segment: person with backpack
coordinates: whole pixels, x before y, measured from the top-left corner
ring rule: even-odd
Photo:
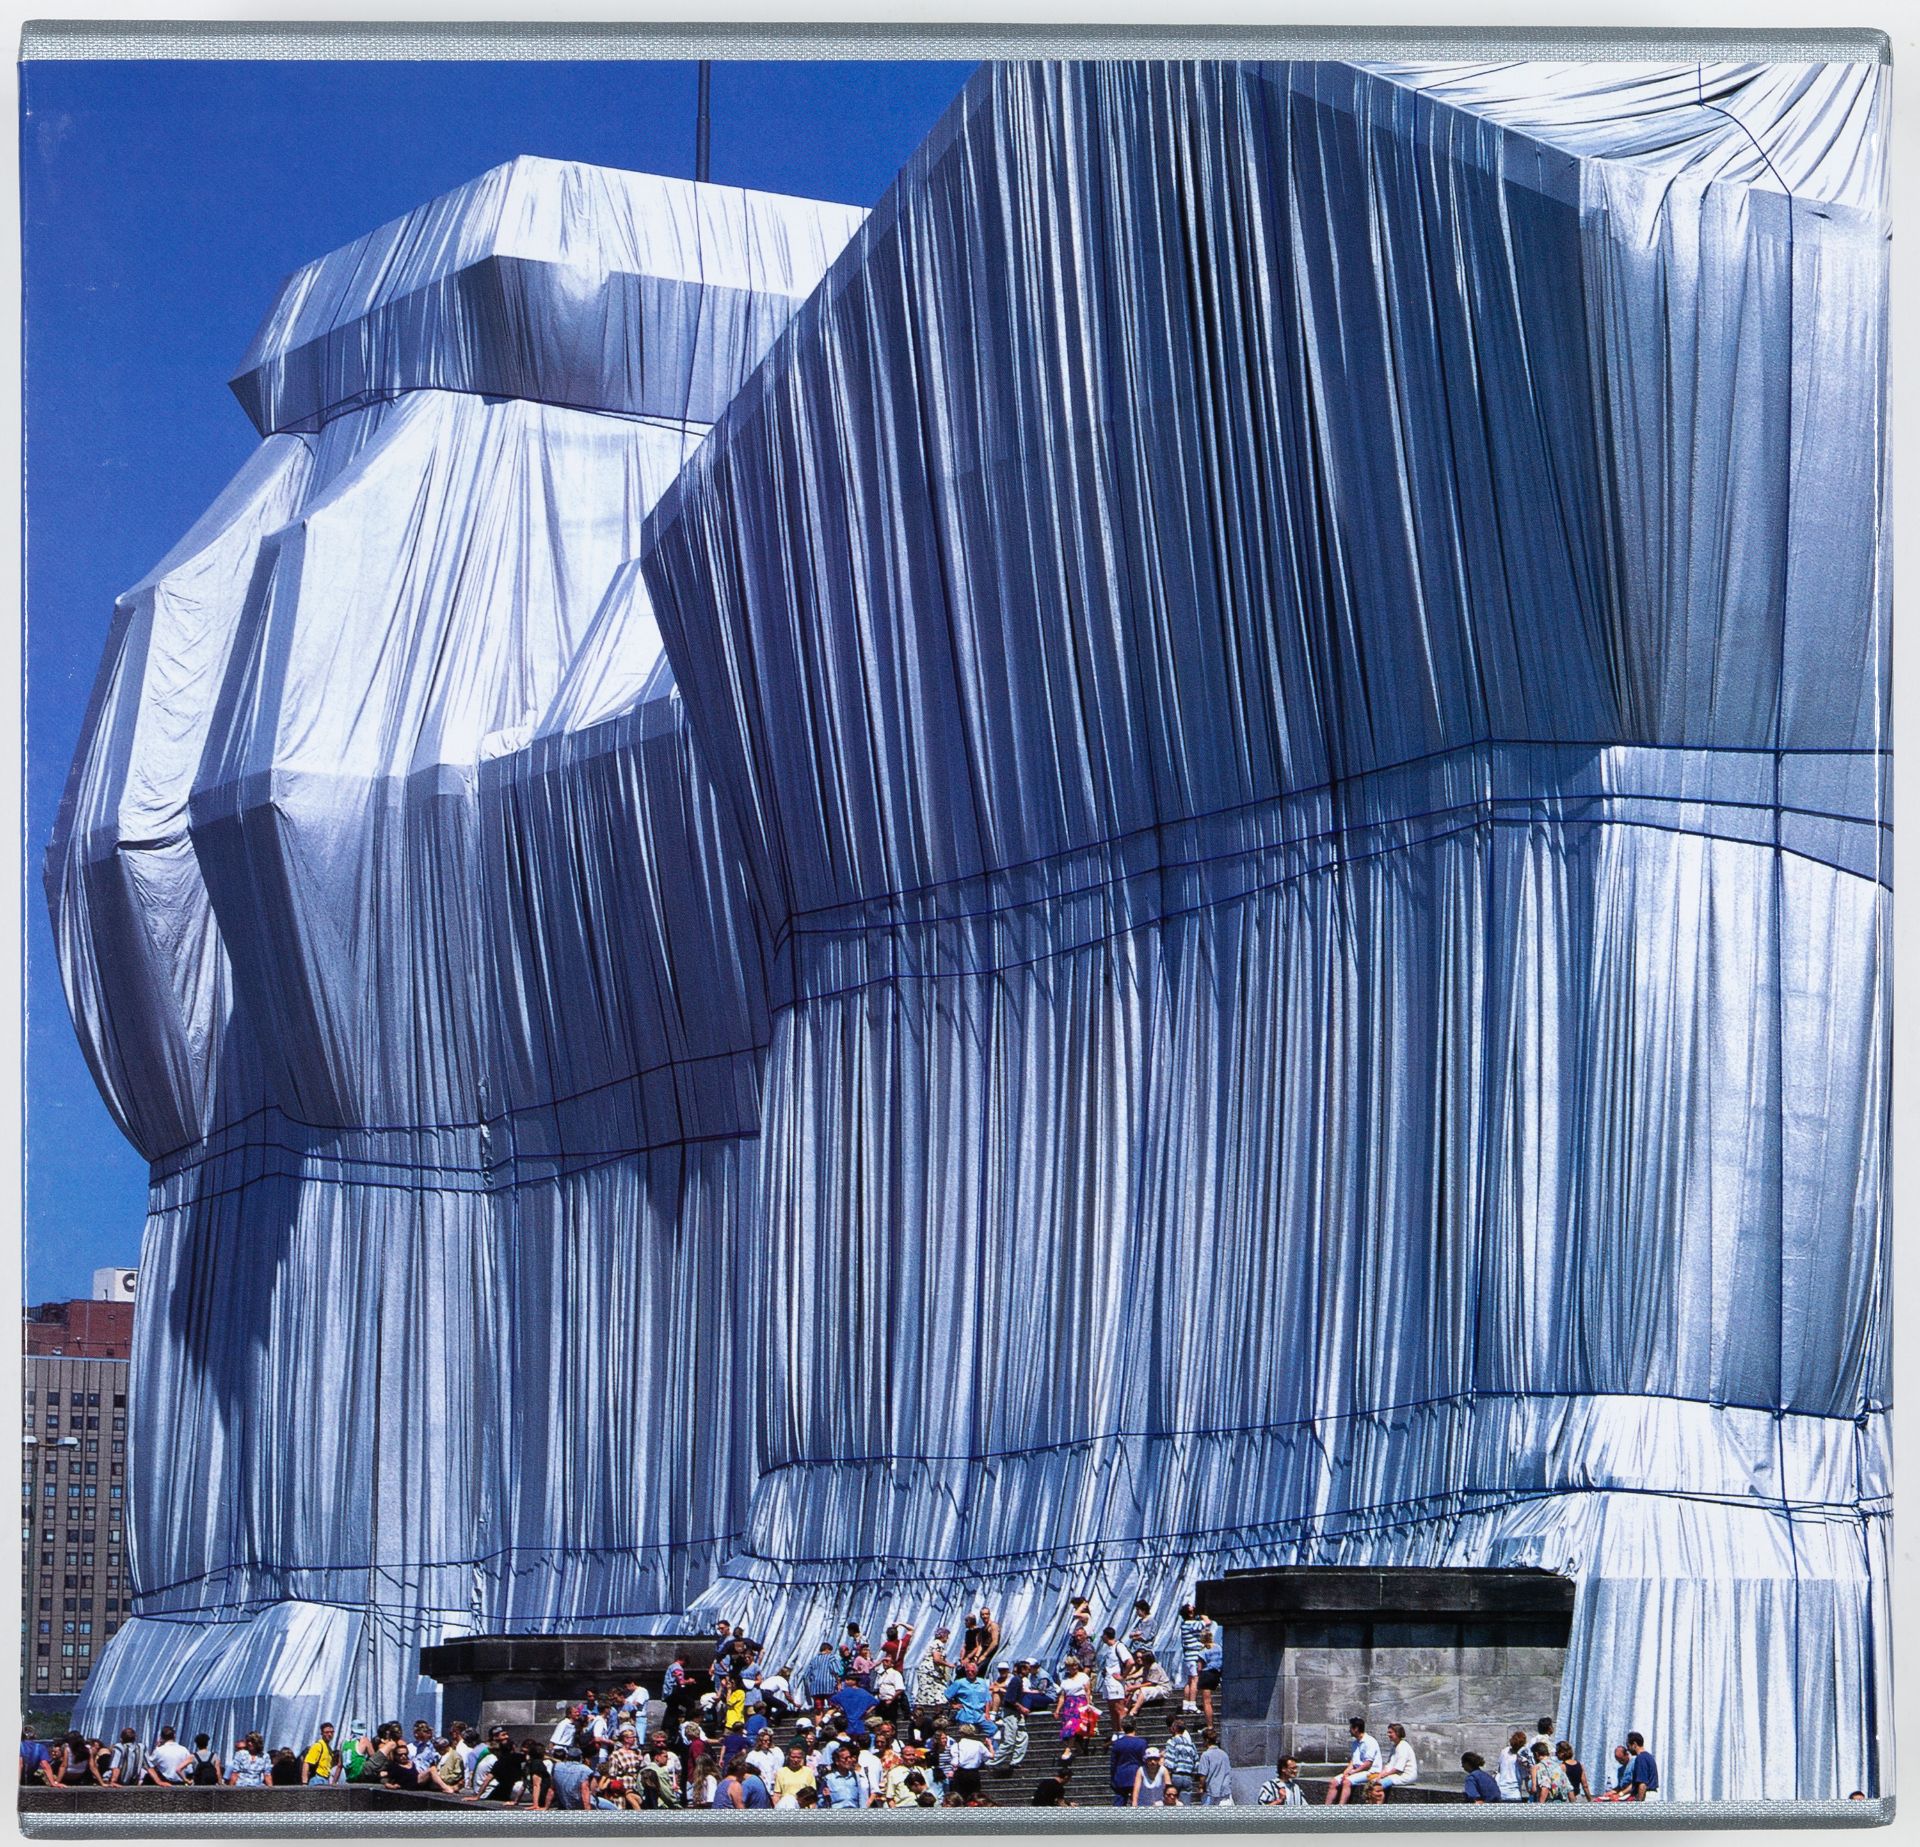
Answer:
[[[334,1781],[340,1762],[340,1757],[335,1745],[335,1729],[331,1722],[323,1722],[318,1729],[318,1736],[305,1752],[301,1761],[301,1779],[303,1783],[317,1782],[327,1784]]]
[[[109,1786],[126,1788],[136,1786],[145,1780],[148,1766],[148,1752],[132,1727],[123,1727],[120,1733],[118,1745],[113,1749],[107,1780]]]
[[[194,1738],[193,1764],[188,1774],[188,1781],[196,1786],[217,1787],[224,1781],[223,1766],[212,1750],[210,1735],[203,1732]]]

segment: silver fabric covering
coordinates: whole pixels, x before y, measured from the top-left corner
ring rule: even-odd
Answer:
[[[636,562],[641,520],[707,428],[681,409],[726,400],[864,214],[845,207],[523,159],[304,271],[289,282],[235,385],[269,427],[260,455],[150,579],[124,596],[49,861],[49,888],[80,1039],[119,1121],[154,1164],[132,1398],[137,1611],[87,1685],[83,1713],[292,1738],[318,1723],[434,1709],[418,1647],[472,1629],[672,1627],[743,1527],[751,1455],[702,1370],[712,1299],[755,1253],[760,1052],[769,1030],[758,926],[664,659]],[[506,248],[522,268],[517,321],[437,286]]]
[[[75,1019],[118,1118],[156,1165],[136,1366],[139,1614],[93,1676],[85,1714],[223,1725],[405,1715],[421,1705],[410,1650],[470,1630],[667,1628],[729,1614],[795,1659],[845,1618],[947,1620],[984,1595],[1015,1646],[1051,1651],[1068,1593],[1172,1609],[1194,1576],[1265,1562],[1549,1565],[1579,1582],[1562,1726],[1594,1760],[1631,1725],[1653,1739],[1674,1797],[1827,1797],[1886,1786],[1875,1733],[1887,1658],[1885,72],[1876,66],[986,66],[871,216],[761,201],[784,235],[708,251],[740,217],[694,198],[634,229],[660,182],[521,163],[312,268],[284,294],[238,382],[267,443],[203,526],[124,603],[49,869]],[[688,276],[755,297],[709,345]],[[667,261],[668,226],[698,225],[699,262]]]

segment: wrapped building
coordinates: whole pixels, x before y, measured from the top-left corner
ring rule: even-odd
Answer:
[[[543,162],[517,162],[296,276],[235,381],[265,444],[206,520],[122,605],[49,865],[74,1016],[111,1107],[155,1167],[135,1361],[136,1613],[89,1684],[88,1713],[230,1728],[426,1711],[417,1647],[463,1633],[664,1629],[731,1615],[793,1659],[846,1619],[935,1621],[986,1598],[1013,1643],[1051,1651],[1068,1595],[1171,1611],[1194,1578],[1267,1563],[1548,1566],[1578,1585],[1563,1702],[1569,1735],[1665,1739],[1673,1796],[1823,1796],[1874,1787],[1887,1644],[1885,192],[1881,66],[987,65],[872,213]]]

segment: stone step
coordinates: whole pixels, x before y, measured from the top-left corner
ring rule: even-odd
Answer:
[[[1413,1786],[1388,1790],[1387,1801],[1392,1804],[1419,1803],[1462,1803],[1465,1799],[1460,1789],[1417,1781]],[[1303,1766],[1299,1781],[1311,1805],[1322,1805],[1335,1773],[1335,1766]],[[1351,1805],[1368,1806],[1357,1790],[1350,1799]]]

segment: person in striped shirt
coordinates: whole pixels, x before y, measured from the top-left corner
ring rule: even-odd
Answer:
[[[1183,1696],[1183,1711],[1198,1711],[1198,1682],[1203,1658],[1212,1639],[1212,1626],[1205,1614],[1190,1602],[1181,1606],[1179,1633],[1185,1672]]]
[[[1189,1730],[1188,1722],[1184,1715],[1176,1714],[1171,1719],[1163,1756],[1164,1767],[1182,1803],[1190,1799],[1199,1753],[1198,1747]]]

